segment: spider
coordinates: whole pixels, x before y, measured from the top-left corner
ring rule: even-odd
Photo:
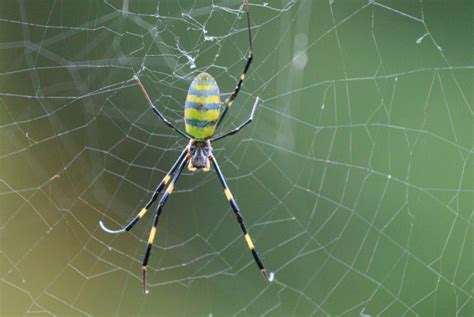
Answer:
[[[237,96],[253,59],[249,7],[248,0],[244,0],[247,22],[249,45],[249,52],[244,69],[233,92],[222,105],[220,98],[219,88],[214,78],[205,72],[196,75],[189,88],[185,104],[185,132],[179,129],[156,108],[137,75],[133,77],[151,108],[166,125],[174,130],[181,136],[188,140],[187,145],[171,168],[158,185],[149,201],[134,218],[121,228],[117,230],[112,230],[106,227],[102,221],[98,222],[102,229],[109,233],[116,234],[131,230],[136,223],[146,214],[149,208],[155,201],[165,186],[167,187],[156,208],[153,225],[150,231],[142,266],[142,281],[145,294],[149,293],[147,285],[147,267],[153,244],[156,235],[159,218],[169,196],[173,191],[176,183],[186,164],[190,171],[209,171],[212,164],[224,189],[224,193],[235,215],[247,244],[258,267],[267,281],[271,282],[275,276],[273,272],[268,273],[257,252],[253,241],[245,225],[239,208],[229,188],[212,151],[211,143],[237,133],[244,127],[252,122],[259,99],[257,96],[249,118],[237,127],[227,132],[214,136],[215,132],[223,120],[228,110]]]

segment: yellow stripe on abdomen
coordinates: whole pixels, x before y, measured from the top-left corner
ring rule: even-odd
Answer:
[[[208,91],[216,89],[218,87],[215,85],[202,85],[196,84],[198,85],[192,85],[192,87],[194,90],[201,91]]]
[[[201,128],[189,125],[186,125],[185,128],[186,128],[186,132],[192,136],[194,138],[199,140],[205,139],[210,137],[214,134],[216,126],[213,126]]]
[[[218,95],[202,96],[198,96],[190,94],[188,94],[187,97],[186,101],[190,102],[194,102],[200,104],[207,104],[220,103],[220,96]]]
[[[199,111],[199,110],[192,108],[186,108],[185,111],[185,119],[189,119],[205,121],[214,121],[218,119],[219,117],[220,112],[221,111],[217,110]]]

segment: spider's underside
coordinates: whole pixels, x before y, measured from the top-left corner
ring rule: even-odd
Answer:
[[[173,191],[176,183],[186,164],[190,171],[209,171],[212,164],[224,189],[224,193],[236,217],[248,246],[257,265],[267,281],[272,281],[274,277],[273,272],[268,273],[257,252],[253,241],[245,225],[239,208],[228,186],[217,162],[212,153],[211,143],[236,133],[252,121],[259,100],[257,96],[249,118],[237,127],[225,133],[215,136],[215,132],[221,123],[239,92],[253,58],[249,8],[248,0],[244,0],[248,31],[249,45],[249,54],[243,71],[232,94],[226,100],[223,107],[220,100],[219,89],[216,82],[212,76],[206,73],[199,73],[190,85],[185,105],[185,133],[167,119],[155,106],[137,75],[134,78],[155,114],[165,123],[188,141],[187,145],[171,168],[159,184],[148,202],[136,216],[120,229],[112,230],[108,228],[100,221],[101,228],[106,232],[115,234],[130,230],[147,212],[150,206],[154,203],[165,186],[167,187],[156,208],[153,224],[149,236],[142,267],[143,275],[143,285],[145,293],[148,293],[146,278],[147,267],[152,247],[157,231],[158,220],[169,196]]]
[[[188,155],[190,156],[188,167],[189,170],[195,172],[193,171],[201,170],[206,172],[210,170],[210,165],[209,158],[212,154],[212,148],[209,140],[205,141],[198,141],[191,139],[187,147],[188,151]]]

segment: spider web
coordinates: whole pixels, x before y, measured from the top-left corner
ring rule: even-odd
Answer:
[[[254,36],[255,58],[242,89],[222,127],[229,130],[247,118],[256,97],[261,97],[254,122],[240,133],[214,145],[214,150],[266,266],[277,275],[271,284],[261,279],[214,173],[183,174],[161,217],[149,270],[150,296],[142,295],[141,264],[152,220],[151,212],[128,233],[110,236],[98,227],[99,220],[118,228],[141,209],[186,143],[154,115],[132,79],[137,72],[157,106],[179,126],[183,126],[183,104],[189,84],[198,73],[206,70],[216,78],[224,96],[230,94],[244,65],[248,47],[244,12],[240,1],[3,1],[0,5],[0,129],[1,133],[0,164],[1,238],[0,315],[80,315],[331,316],[473,316],[473,129],[473,74],[472,1],[251,1],[252,32]]]

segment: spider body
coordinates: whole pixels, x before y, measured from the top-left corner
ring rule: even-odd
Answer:
[[[154,104],[137,75],[133,76],[152,110],[166,125],[176,131],[179,135],[187,140],[188,144],[183,150],[173,165],[155,189],[152,196],[148,202],[126,225],[116,230],[109,229],[102,221],[99,222],[102,229],[109,233],[116,234],[131,230],[138,221],[143,218],[162,191],[166,187],[157,206],[154,214],[153,225],[150,231],[143,261],[142,272],[144,292],[148,293],[146,273],[153,243],[157,233],[158,221],[164,206],[174,189],[175,185],[185,166],[191,171],[209,171],[212,164],[223,188],[225,196],[236,218],[248,247],[258,267],[267,281],[272,281],[274,277],[274,272],[268,273],[257,252],[253,241],[244,223],[242,214],[229,188],[212,151],[211,143],[235,134],[252,122],[256,107],[259,101],[258,96],[256,99],[248,119],[232,130],[215,136],[216,131],[239,92],[253,58],[252,49],[252,41],[248,0],[244,0],[245,10],[247,21],[249,45],[249,53],[244,69],[239,78],[232,94],[221,104],[219,89],[215,80],[212,76],[204,72],[197,75],[192,82],[189,88],[185,104],[185,132],[174,125]]]
[[[194,140],[205,140],[213,136],[215,131],[220,114],[221,105],[219,88],[214,78],[207,73],[200,73],[193,80],[189,88],[187,97],[186,97],[184,118],[185,122],[185,130]]]

